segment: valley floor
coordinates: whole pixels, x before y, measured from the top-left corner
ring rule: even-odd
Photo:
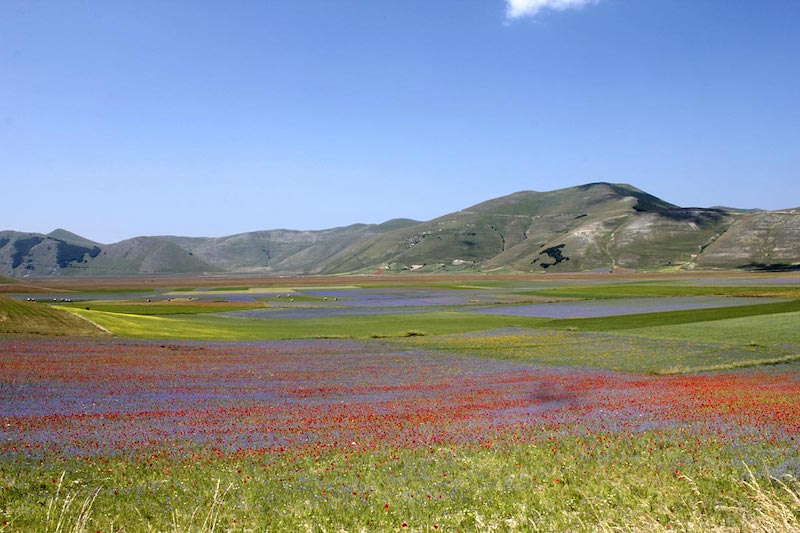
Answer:
[[[0,300],[0,309],[21,329],[48,321],[56,333],[65,313],[79,314],[112,332],[89,337],[3,333],[0,342],[0,531],[370,531],[573,530],[797,531],[800,527],[800,327],[800,281],[787,276],[745,278],[721,275],[711,278],[462,279],[380,284],[287,283],[265,290],[247,282],[224,286],[162,286],[135,293],[124,287],[66,293],[15,294],[15,301]],[[545,315],[505,311],[546,307]],[[642,298],[658,306],[641,313]]]

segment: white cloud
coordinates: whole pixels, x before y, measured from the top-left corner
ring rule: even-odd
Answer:
[[[506,12],[508,18],[533,17],[537,15],[540,11],[548,9],[556,11],[561,11],[569,9],[578,9],[590,4],[596,3],[600,0],[506,0],[507,6]]]

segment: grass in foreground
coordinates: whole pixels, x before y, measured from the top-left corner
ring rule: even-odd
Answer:
[[[541,444],[501,441],[462,446],[437,446],[419,449],[392,448],[367,451],[357,448],[302,457],[291,452],[222,454],[186,450],[183,456],[156,453],[141,457],[90,457],[80,460],[4,464],[0,502],[4,521],[15,531],[56,531],[56,522],[62,523],[62,531],[154,530],[159,531],[321,530],[344,531],[536,531],[643,530],[724,531],[739,530],[796,531],[800,524],[800,487],[793,477],[770,477],[757,465],[753,476],[732,446],[690,433],[675,431],[636,434],[603,433],[581,436],[542,435]],[[757,447],[747,453],[768,458],[781,449]]]

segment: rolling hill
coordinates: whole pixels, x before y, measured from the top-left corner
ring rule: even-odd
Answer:
[[[360,224],[317,231],[267,230],[214,238],[169,236],[139,237],[108,245],[96,243],[60,228],[47,235],[9,231],[0,232],[0,273],[18,278],[72,275],[130,275],[223,273],[328,274],[385,271],[578,271],[621,268],[638,269],[745,268],[767,270],[800,269],[800,209],[765,211],[721,207],[707,208],[681,208],[627,184],[593,183],[547,192],[525,191],[490,200],[426,222],[398,218],[381,224]]]

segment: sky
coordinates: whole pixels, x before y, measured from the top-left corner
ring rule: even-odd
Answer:
[[[0,228],[45,233],[60,227],[105,244],[140,235],[220,236],[274,228],[319,229],[402,217],[427,220],[520,190],[551,190],[597,181],[628,183],[677,205],[775,209],[800,206],[800,4],[793,0],[317,0],[297,1],[3,0],[0,11]]]

